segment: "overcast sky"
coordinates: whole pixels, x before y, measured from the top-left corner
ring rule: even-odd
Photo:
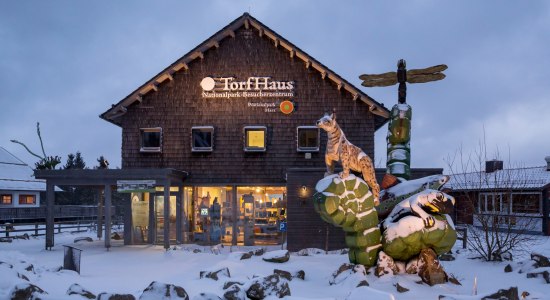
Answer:
[[[360,86],[359,74],[395,71],[397,59],[405,58],[409,69],[448,64],[447,79],[437,82],[409,85],[407,101],[413,108],[412,139],[412,167],[446,167],[445,158],[461,147],[466,154],[474,151],[485,134],[490,159],[498,148],[503,159],[527,166],[541,166],[550,149],[550,1],[284,1],[68,1],[3,1],[0,6],[0,145],[31,165],[37,160],[9,139],[18,139],[37,152],[40,148],[34,125],[39,120],[47,154],[63,156],[63,164],[68,153],[81,151],[88,165],[94,167],[100,154],[106,156],[113,167],[120,166],[121,128],[100,119],[98,115],[217,31],[247,11],[253,16],[380,102],[390,107],[397,102],[397,87],[365,88]],[[376,166],[385,166],[386,125],[376,133]]]

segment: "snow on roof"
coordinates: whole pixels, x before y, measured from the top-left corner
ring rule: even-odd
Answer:
[[[0,190],[38,191],[46,191],[46,184],[44,180],[35,179],[33,175],[34,172],[32,168],[2,147],[0,147]]]
[[[508,169],[498,170],[493,172],[487,173],[484,171],[480,172],[462,173],[449,175],[451,178],[445,187],[457,190],[475,190],[498,189],[541,189],[550,183],[550,171],[547,171],[547,166],[541,167],[531,167]]]

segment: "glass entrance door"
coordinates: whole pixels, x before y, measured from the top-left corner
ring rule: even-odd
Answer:
[[[132,223],[132,244],[144,244],[148,243],[149,217],[149,193],[131,193],[131,201]]]
[[[274,245],[282,243],[282,236],[279,230],[279,223],[286,220],[286,187],[248,186],[250,187],[237,187],[237,196],[239,200],[238,206],[239,208],[237,218],[238,244],[245,245]]]
[[[156,236],[155,244],[162,244],[164,241],[164,228],[165,222],[169,222],[169,237],[170,241],[176,241],[176,196],[170,196],[170,206],[169,219],[167,220],[164,219],[164,196],[155,196],[155,204]]]

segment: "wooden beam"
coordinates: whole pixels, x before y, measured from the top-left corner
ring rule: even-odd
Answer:
[[[274,44],[276,48],[277,48],[279,44],[279,41],[276,37],[274,40]]]
[[[170,247],[170,184],[166,183],[164,186],[163,208],[164,209],[163,214],[164,219],[163,238],[163,242],[165,250],[168,250]]]
[[[182,244],[183,242],[183,230],[184,232],[183,223],[183,217],[184,213],[183,198],[183,187],[182,185],[178,185],[178,191],[176,195],[176,244]],[[186,228],[185,231],[187,231]]]
[[[101,189],[97,189],[96,188],[95,193],[97,200],[97,207],[98,211],[97,216],[97,237],[100,241],[101,240],[103,235],[103,200],[102,191]]]
[[[295,52],[294,50],[290,50],[290,58],[294,58]]]
[[[158,90],[157,86],[151,83],[140,90],[139,92],[141,95],[145,95],[146,94],[152,90],[156,92]]]
[[[325,72],[324,70],[322,73],[321,71],[321,76],[323,80],[326,78],[327,74],[326,70]]]
[[[337,87],[339,92],[345,85],[343,82],[339,82],[341,83],[338,83]]]
[[[359,94],[357,93],[355,94],[353,94],[353,101],[355,101],[359,98]]]
[[[147,239],[147,243],[150,244],[155,244],[156,234],[156,227],[155,206],[155,200],[154,202],[155,197],[155,193],[149,193],[149,222],[149,226]]]
[[[143,99],[143,97],[142,96],[138,94],[136,97],[136,100],[141,103],[142,103]]]
[[[202,59],[204,58],[204,55],[202,51],[196,51],[196,52],[191,55],[191,56],[193,59],[198,57]]]
[[[229,29],[228,31],[227,29],[227,35],[232,36],[230,37],[235,38],[235,36],[236,36],[234,31]]]
[[[259,37],[263,37],[264,31],[263,27],[262,29],[261,27],[259,30]]]
[[[308,59],[305,63],[306,70],[307,68],[308,70],[311,65],[311,63]]]
[[[54,210],[55,192],[55,188],[54,184],[50,183],[51,182],[46,181],[46,230],[45,249],[50,251],[54,244],[54,220],[55,216]]]
[[[249,23],[248,19],[245,19],[244,22],[245,28],[248,29],[249,29],[250,26]]]
[[[111,202],[112,196],[111,185],[105,185],[104,191],[105,201],[105,238],[104,240],[105,244],[105,248],[109,249],[111,246],[111,229],[112,225],[111,220],[111,212],[112,200]]]
[[[132,217],[132,202],[130,198],[126,199],[124,199],[123,206],[122,206],[124,210],[123,222],[124,226],[123,228],[124,232],[124,245],[130,245],[134,244],[133,228]]]
[[[173,81],[173,77],[169,74],[167,73],[165,73],[163,74],[156,79],[156,83],[159,84],[165,81],[166,80],[168,80]]]
[[[188,70],[188,65],[185,63],[181,62],[179,63],[172,68],[172,70],[174,70],[176,72],[182,69],[183,67],[186,70]]]

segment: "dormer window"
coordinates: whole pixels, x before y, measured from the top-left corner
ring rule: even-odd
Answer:
[[[192,145],[192,152],[213,152],[214,134],[214,126],[196,126],[192,127],[191,131],[192,139],[191,137]]]
[[[162,142],[162,128],[158,127],[153,128],[141,128],[140,131],[141,139],[140,152],[161,152]]]
[[[266,146],[267,128],[264,126],[245,126],[244,129],[244,152],[266,152]]]
[[[320,145],[320,132],[318,127],[314,126],[297,126],[297,152],[318,152]]]

